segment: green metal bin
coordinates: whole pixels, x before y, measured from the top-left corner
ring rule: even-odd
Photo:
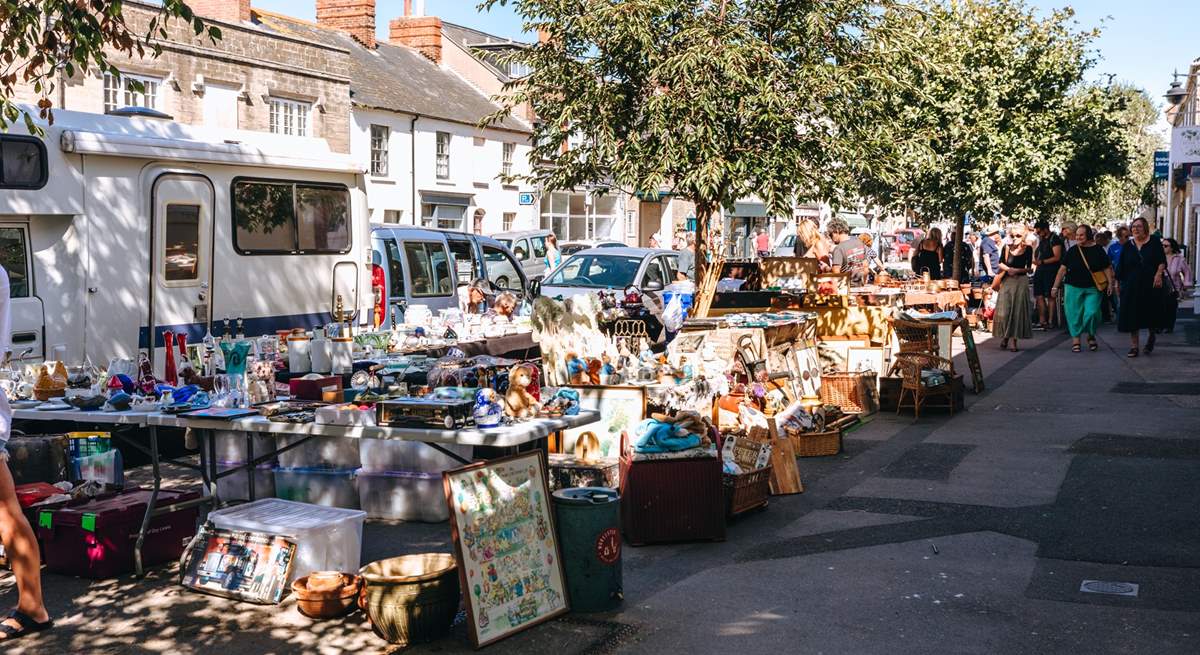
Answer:
[[[595,487],[578,487],[558,490],[553,493],[561,555],[571,609],[580,612],[602,612],[616,609],[623,599],[619,494],[616,489]]]

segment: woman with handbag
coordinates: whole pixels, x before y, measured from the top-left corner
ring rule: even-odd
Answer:
[[[993,288],[999,291],[993,324],[993,336],[1001,338],[1000,349],[1006,349],[1012,340],[1011,351],[1018,352],[1018,339],[1032,339],[1032,328],[1028,276],[1032,268],[1032,250],[1026,241],[1024,226],[1015,226],[1010,231],[1010,243],[1004,247],[1001,253],[998,276],[993,281]]]
[[[1117,293],[1120,299],[1118,331],[1130,334],[1131,348],[1127,354],[1130,359],[1139,356],[1139,332],[1147,329],[1148,335],[1143,352],[1148,355],[1153,352],[1156,340],[1155,331],[1165,327],[1166,300],[1165,293],[1167,263],[1161,240],[1150,233],[1147,219],[1139,217],[1130,223],[1131,235],[1122,248],[1117,268],[1121,272],[1117,282]]]
[[[1177,241],[1172,238],[1164,238],[1163,246],[1167,261],[1167,305],[1165,311],[1165,330],[1173,333],[1177,316],[1179,301],[1186,296],[1187,291],[1193,286],[1193,277],[1191,268]]]
[[[1084,225],[1076,228],[1074,235],[1075,245],[1068,250],[1055,278],[1051,291],[1053,298],[1062,297],[1067,326],[1073,340],[1071,351],[1078,353],[1082,351],[1081,338],[1086,335],[1089,351],[1098,351],[1096,337],[1097,329],[1100,323],[1101,305],[1107,294],[1111,294],[1115,285],[1111,262],[1103,248],[1095,243],[1095,232],[1091,227]]]

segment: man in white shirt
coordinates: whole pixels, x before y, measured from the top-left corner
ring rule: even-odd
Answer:
[[[43,602],[40,574],[40,555],[37,541],[17,499],[14,481],[8,466],[8,452],[4,449],[11,434],[12,410],[4,393],[0,390],[0,459],[3,463],[0,467],[0,537],[15,577],[18,590],[18,605],[0,624],[0,643],[48,629],[53,626]],[[11,355],[11,329],[10,284],[6,270],[0,266],[0,358],[7,360]]]

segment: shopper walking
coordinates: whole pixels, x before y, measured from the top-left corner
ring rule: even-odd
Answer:
[[[1129,227],[1122,225],[1117,228],[1115,232],[1115,239],[1111,242],[1107,248],[1107,253],[1112,263],[1116,279],[1120,280],[1120,262],[1121,252],[1129,237]],[[1119,317],[1119,293],[1114,293],[1109,297],[1111,302],[1114,315]]]
[[[1052,284],[1052,296],[1056,299],[1061,295],[1063,299],[1065,318],[1069,332],[1073,339],[1072,352],[1081,352],[1081,339],[1086,337],[1089,351],[1098,351],[1096,335],[1101,315],[1101,305],[1106,295],[1111,294],[1115,286],[1115,279],[1112,272],[1111,262],[1103,248],[1095,242],[1093,229],[1088,226],[1078,226],[1075,236],[1076,246],[1067,251],[1064,261],[1064,265],[1060,267]]]
[[[993,336],[1001,338],[1000,349],[1008,348],[1011,339],[1011,352],[1018,352],[1018,340],[1032,338],[1032,328],[1030,315],[1029,288],[1028,276],[1032,269],[1033,253],[1026,241],[1026,234],[1023,227],[1015,227],[1010,230],[1010,243],[1001,250],[998,275],[1001,277],[993,326]]]
[[[937,280],[942,279],[942,259],[940,255],[941,246],[937,239],[932,236],[923,240],[915,251],[910,263],[913,272],[919,276],[928,275],[931,280]]]
[[[770,237],[767,231],[762,228],[757,229],[756,241],[756,248],[757,254],[760,259],[769,257],[771,253]]]
[[[7,462],[9,457],[5,447],[11,433],[12,411],[5,393],[0,390],[0,537],[14,575],[18,592],[17,606],[0,625],[0,642],[11,640],[54,627],[43,602],[40,574],[41,563],[38,543],[17,499],[14,481]],[[0,354],[6,361],[11,355],[11,324],[10,283],[6,270],[0,266]]]
[[[855,287],[866,285],[870,249],[860,240],[849,236],[849,227],[843,219],[835,218],[828,224],[828,231],[835,244],[831,257],[832,269],[834,273],[848,273],[850,286]]]
[[[545,240],[546,246],[546,268],[545,272],[547,275],[561,264],[562,259],[560,250],[558,249],[556,236],[552,233],[547,235]]]
[[[816,259],[828,265],[831,254],[831,249],[828,243],[821,233],[816,223],[807,219],[800,219],[797,231],[796,256]]]
[[[1166,271],[1167,263],[1161,240],[1151,235],[1146,219],[1138,217],[1130,223],[1131,236],[1123,246],[1118,263],[1118,291],[1120,298],[1118,331],[1130,334],[1131,347],[1127,354],[1131,359],[1139,355],[1139,332],[1147,329],[1148,335],[1143,352],[1148,355],[1153,352],[1156,341],[1155,331],[1164,327]]]
[[[1033,259],[1035,270],[1033,278],[1033,286],[1037,317],[1036,329],[1044,330],[1055,327],[1056,302],[1051,296],[1051,291],[1060,270],[1063,255],[1066,250],[1063,238],[1050,230],[1048,220],[1039,220],[1033,225],[1038,238],[1038,242]]]
[[[963,284],[969,284],[974,277],[973,272],[975,259],[972,246],[964,239],[959,245],[962,249],[962,258],[959,282]],[[957,247],[952,238],[945,244],[942,272],[942,279],[954,279],[953,271],[954,267]]]
[[[990,279],[995,277],[999,273],[1001,242],[1000,231],[998,227],[992,227],[987,232],[980,245],[981,257],[981,275]]]
[[[1167,274],[1166,307],[1164,311],[1165,327],[1167,332],[1173,332],[1177,317],[1179,303],[1181,299],[1187,297],[1187,293],[1193,285],[1193,276],[1192,271],[1177,241],[1172,238],[1167,238],[1162,240],[1167,263]]]
[[[696,237],[694,232],[688,232],[683,238],[683,245],[680,250],[680,254],[677,263],[677,279],[680,281],[693,281],[695,277],[695,261]]]

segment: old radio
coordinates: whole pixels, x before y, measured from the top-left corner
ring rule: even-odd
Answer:
[[[473,415],[474,401],[467,399],[399,398],[376,403],[377,419],[378,425],[392,427],[426,427],[452,429],[465,427],[473,423]]]

